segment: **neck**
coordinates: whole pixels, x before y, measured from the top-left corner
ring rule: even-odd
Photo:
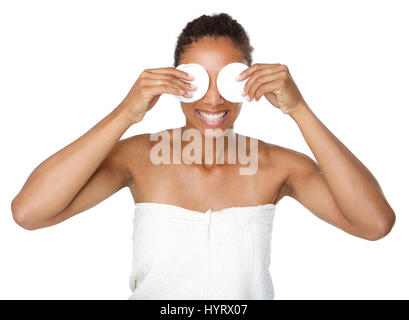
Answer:
[[[225,164],[229,163],[229,152],[230,154],[230,162],[232,163],[236,161],[235,154],[237,136],[232,125],[229,129],[211,128],[207,129],[203,132],[196,128],[187,125],[173,130],[173,139],[177,139],[181,146],[182,158],[182,162],[188,163],[189,160],[208,168],[214,167],[218,164]],[[172,145],[176,142],[175,140]]]

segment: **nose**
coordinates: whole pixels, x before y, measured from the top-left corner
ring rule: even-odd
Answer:
[[[209,77],[209,86],[208,90],[203,98],[203,103],[208,105],[215,106],[220,105],[224,103],[224,100],[219,91],[217,87],[217,77]]]

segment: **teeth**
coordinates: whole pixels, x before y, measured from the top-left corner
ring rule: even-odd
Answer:
[[[210,121],[217,121],[219,120],[227,114],[227,110],[226,112],[222,112],[217,114],[210,114],[202,112],[198,110],[199,113],[205,120]]]

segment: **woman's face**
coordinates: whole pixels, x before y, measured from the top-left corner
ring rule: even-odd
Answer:
[[[240,62],[248,65],[243,57],[240,50],[234,46],[230,39],[223,37],[213,38],[209,37],[205,37],[194,43],[184,52],[179,63],[184,64],[194,63],[202,65],[206,70],[209,76],[209,88],[205,95],[199,100],[189,103],[181,102],[182,109],[185,115],[187,128],[195,128],[199,130],[204,134],[205,129],[214,129],[219,128],[223,130],[233,128],[233,124],[240,112],[242,103],[234,103],[224,99],[220,94],[217,87],[217,77],[220,70],[226,65],[233,62]],[[206,120],[205,116],[211,114],[219,115],[224,112],[228,112],[220,121],[212,122]]]

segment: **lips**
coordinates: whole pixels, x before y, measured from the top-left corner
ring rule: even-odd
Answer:
[[[230,113],[230,110],[218,111],[207,111],[203,110],[195,109],[195,112],[198,117],[205,125],[213,127],[219,126],[223,123]]]

